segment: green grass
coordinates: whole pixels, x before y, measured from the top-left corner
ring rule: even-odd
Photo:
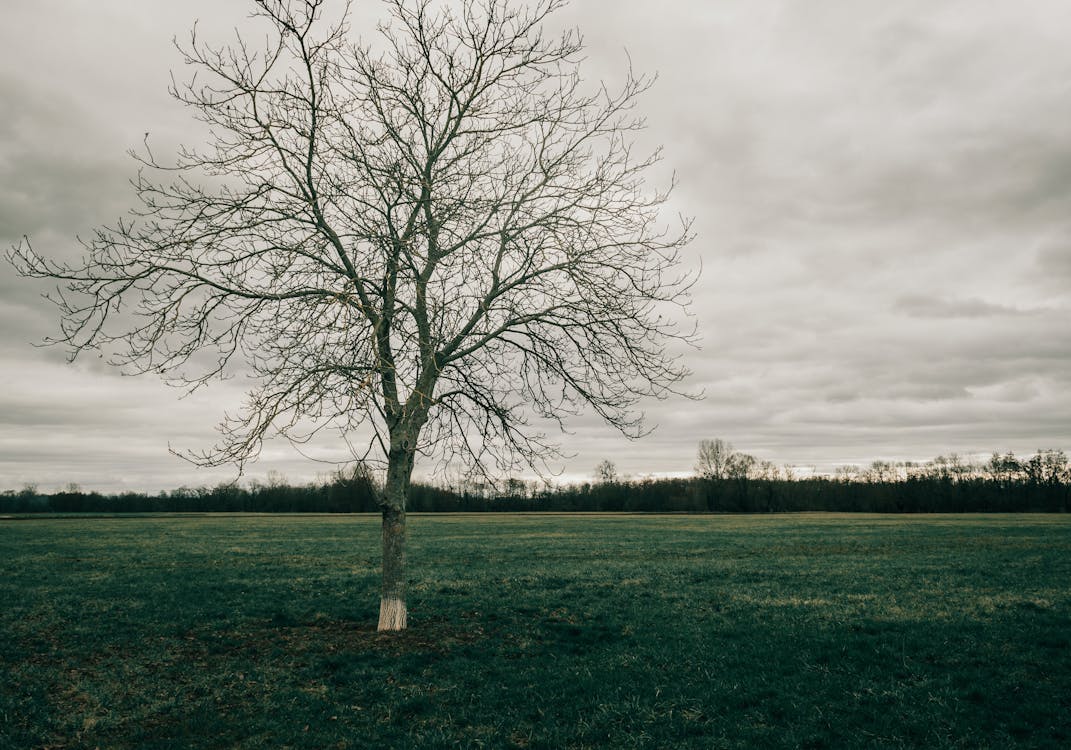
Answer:
[[[0,520],[0,748],[374,747],[654,748],[1009,748],[1071,747],[1071,518],[1063,516],[511,516],[410,517],[410,631],[394,636],[374,633],[378,602],[378,526],[375,518],[255,516]]]

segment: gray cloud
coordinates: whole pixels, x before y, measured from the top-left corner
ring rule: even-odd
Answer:
[[[116,192],[115,185],[124,186],[131,173],[111,155],[85,149],[85,141],[108,140],[107,131],[93,122],[90,115],[74,99],[52,96],[12,78],[0,75],[0,93],[12,115],[0,122],[0,225],[4,241],[12,241],[23,234],[35,235],[46,230],[72,235],[92,224],[100,210],[100,196]]]
[[[1031,311],[988,302],[977,298],[956,300],[941,299],[925,295],[906,295],[896,300],[895,309],[912,317],[923,318],[983,318],[997,316],[1005,316],[1030,315]]]
[[[1037,252],[1036,261],[1036,268],[1043,280],[1049,280],[1058,285],[1066,292],[1071,281],[1071,232],[1067,235],[1056,241],[1045,242]]]

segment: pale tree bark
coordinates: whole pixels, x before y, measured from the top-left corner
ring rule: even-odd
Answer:
[[[694,342],[694,330],[680,324],[694,276],[681,270],[681,251],[691,238],[689,218],[668,226],[660,217],[672,187],[652,191],[645,181],[661,152],[639,154],[632,137],[645,126],[633,108],[654,79],[627,74],[618,88],[583,83],[581,40],[573,31],[550,37],[542,26],[563,0],[461,0],[389,0],[377,44],[351,44],[345,4],[328,6],[324,0],[255,0],[252,5],[267,31],[267,44],[210,47],[193,34],[182,50],[197,75],[171,92],[212,130],[207,146],[181,149],[174,163],[162,164],[145,145],[135,185],[139,206],[113,226],[101,227],[85,243],[82,263],[58,263],[23,241],[8,254],[20,273],[59,281],[60,336],[72,355],[98,349],[127,373],[154,373],[191,390],[239,370],[254,382],[243,408],[225,418],[215,447],[185,456],[202,465],[243,464],[257,458],[265,439],[279,435],[301,443],[328,429],[339,429],[361,459],[377,460],[384,473],[381,629],[406,627],[406,499],[417,455],[486,476],[527,467],[542,472],[561,454],[552,436],[568,416],[592,411],[631,438],[646,434],[639,402],[675,394],[687,372],[669,345]]]

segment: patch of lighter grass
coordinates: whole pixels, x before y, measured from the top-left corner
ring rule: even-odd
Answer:
[[[1001,612],[1019,609],[1023,610],[1050,611],[1054,609],[1053,601],[1046,598],[1034,596],[1024,596],[1008,592],[1003,592],[999,594],[979,596],[973,601],[975,613],[991,616]]]
[[[835,602],[827,598],[813,597],[803,597],[791,595],[773,596],[760,596],[747,593],[736,593],[731,596],[734,602],[760,607],[785,608],[802,608],[831,607],[835,606]]]

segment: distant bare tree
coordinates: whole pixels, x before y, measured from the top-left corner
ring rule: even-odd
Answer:
[[[598,480],[603,483],[612,483],[617,481],[618,477],[618,472],[615,464],[609,460],[602,460],[596,467],[595,473]]]
[[[767,460],[763,460],[758,463],[755,473],[756,478],[769,481],[773,481],[781,479],[782,475],[780,470],[774,462]]]
[[[733,445],[719,438],[712,440],[702,440],[699,445],[695,469],[698,475],[704,478],[717,480],[725,478],[730,459],[734,452]]]
[[[1062,450],[1040,450],[1024,464],[1024,469],[1029,482],[1036,484],[1056,485],[1067,482],[1069,477],[1069,464],[1067,456]]]
[[[745,480],[754,477],[757,460],[753,455],[737,452],[735,452],[730,455],[725,467],[725,476],[728,478]]]
[[[638,155],[631,136],[644,126],[632,108],[653,79],[629,75],[619,89],[585,86],[579,72],[582,44],[575,32],[549,38],[541,26],[564,0],[536,0],[529,8],[511,0],[390,0],[378,47],[349,45],[346,18],[324,20],[324,0],[256,0],[255,12],[270,28],[266,46],[256,50],[240,38],[230,47],[212,48],[191,34],[185,58],[201,75],[171,92],[213,130],[208,149],[183,148],[174,165],[162,166],[146,146],[135,185],[141,206],[130,217],[94,232],[81,264],[67,265],[38,254],[26,239],[9,256],[25,276],[61,280],[62,342],[76,354],[102,348],[128,373],[154,372],[193,389],[244,364],[256,381],[241,412],[224,420],[218,446],[190,457],[207,465],[254,460],[266,436],[278,433],[300,441],[333,424],[352,437],[371,433],[368,456],[380,455],[386,464],[383,497],[383,576],[379,628],[405,628],[406,497],[417,452],[464,461],[472,471],[543,465],[556,455],[554,443],[531,423],[535,417],[555,423],[587,407],[630,437],[644,432],[637,400],[671,393],[687,372],[665,348],[670,340],[690,340],[671,314],[686,303],[690,277],[679,272],[679,250],[691,238],[688,219],[670,232],[659,221],[669,191],[649,191],[644,180],[660,153]]]
[[[886,483],[896,481],[899,477],[899,473],[897,467],[894,463],[886,461],[874,460],[870,465],[863,475],[866,481],[874,483]]]
[[[845,482],[854,481],[861,475],[861,468],[857,465],[852,464],[850,465],[844,465],[836,467],[834,471],[834,475],[837,480]]]
[[[509,477],[505,480],[504,487],[504,492],[507,497],[514,498],[523,498],[528,497],[531,491],[532,487],[529,483],[522,479],[514,477]]]
[[[1024,471],[1023,463],[1016,457],[1011,450],[1004,455],[994,452],[985,466],[985,470],[989,478],[1004,486],[1019,481]]]

